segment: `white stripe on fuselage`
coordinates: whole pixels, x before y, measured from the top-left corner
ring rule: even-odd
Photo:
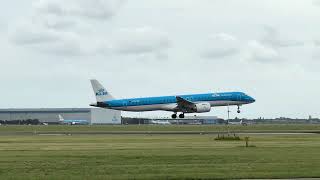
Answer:
[[[130,106],[112,107],[106,107],[109,109],[121,110],[126,111],[151,111],[160,110],[169,111],[173,111],[176,109],[177,105],[177,103],[172,103],[168,104],[154,104],[148,105]],[[211,107],[219,106],[238,105],[247,104],[246,102],[240,101],[201,101],[210,103]],[[202,103],[200,102],[193,102],[196,103]]]

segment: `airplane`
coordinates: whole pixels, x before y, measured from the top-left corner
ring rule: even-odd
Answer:
[[[90,123],[86,120],[66,120],[62,117],[63,116],[59,114],[58,117],[59,115],[59,122],[63,124],[78,125],[86,125]]]
[[[109,109],[117,110],[138,112],[145,111],[155,111],[160,110],[165,111],[169,111],[173,112],[172,117],[173,119],[177,118],[177,114],[179,111],[179,118],[184,118],[186,113],[203,113],[211,111],[211,107],[222,106],[231,106],[233,105],[238,107],[237,113],[240,113],[240,106],[246,104],[254,103],[255,99],[242,92],[233,92],[213,93],[199,94],[181,95],[171,96],[149,97],[140,98],[120,99],[116,99],[96,80],[92,78],[91,83],[96,99],[96,103],[91,103],[90,106]]]
[[[228,120],[227,119],[227,124],[234,125],[242,125],[246,126],[248,124],[242,121],[244,120],[242,120],[238,122],[231,122]]]
[[[164,125],[168,125],[172,124],[168,121],[158,120],[152,120],[151,119],[150,124],[155,124]]]

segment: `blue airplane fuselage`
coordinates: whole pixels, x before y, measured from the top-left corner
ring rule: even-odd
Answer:
[[[158,97],[132,98],[128,99],[121,99],[104,101],[100,106],[102,106],[105,108],[121,110],[128,111],[152,111],[156,110],[175,111],[174,109],[177,107],[177,96],[160,96]],[[241,92],[227,92],[223,93],[213,93],[199,94],[181,95],[177,95],[180,97],[190,102],[195,103],[199,103],[204,102],[210,104],[210,107],[219,106],[237,105],[239,106],[245,104],[249,104],[255,102],[255,99]]]
[[[90,123],[86,120],[63,120],[63,123],[66,124],[88,124]]]

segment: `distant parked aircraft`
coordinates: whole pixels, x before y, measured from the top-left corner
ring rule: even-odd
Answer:
[[[172,114],[172,118],[177,118],[177,113],[180,111],[179,118],[184,118],[184,113],[200,113],[209,112],[211,109],[211,107],[218,106],[227,106],[234,105],[238,106],[238,113],[240,113],[240,106],[245,104],[249,104],[255,102],[255,99],[249,96],[242,92],[235,92],[213,93],[202,94],[180,95],[172,96],[150,97],[139,98],[123,99],[114,99],[108,91],[96,80],[90,80],[96,97],[96,103],[89,104],[92,106],[103,108],[119,110],[128,111],[154,111],[158,110],[169,111],[175,112]]]
[[[66,120],[62,117],[63,116],[59,114],[59,122],[63,124],[78,125],[84,125],[89,124],[88,120]]]
[[[233,122],[227,121],[228,124],[233,125],[246,125],[248,124],[242,121],[244,120],[242,120],[238,122]]]
[[[167,120],[152,120],[151,119],[150,124],[154,124],[165,125],[170,125],[171,123]]]

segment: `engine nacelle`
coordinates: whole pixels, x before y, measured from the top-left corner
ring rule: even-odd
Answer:
[[[199,103],[195,104],[195,109],[197,113],[210,112],[211,108],[211,107],[210,103],[204,102],[203,103]]]

